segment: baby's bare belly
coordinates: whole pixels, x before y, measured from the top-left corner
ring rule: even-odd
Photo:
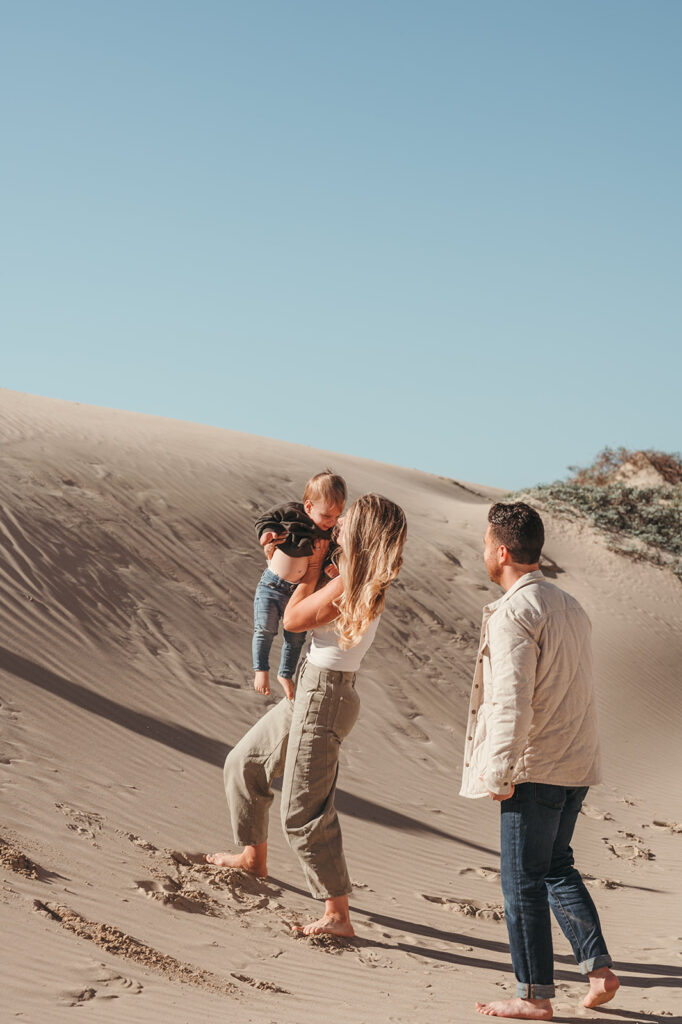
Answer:
[[[295,557],[287,555],[278,548],[276,548],[270,561],[270,569],[281,578],[292,583],[297,583],[302,578],[306,571],[308,566],[308,557]]]

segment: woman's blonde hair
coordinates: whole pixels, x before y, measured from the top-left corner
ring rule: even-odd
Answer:
[[[335,603],[339,613],[335,623],[339,646],[345,650],[357,644],[371,623],[383,610],[387,588],[397,576],[402,564],[402,553],[407,531],[406,516],[398,505],[381,495],[370,493],[358,498],[346,512],[343,523],[343,546],[338,559],[339,572],[344,584],[344,590]]]

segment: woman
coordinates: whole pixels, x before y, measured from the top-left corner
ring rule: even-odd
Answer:
[[[374,493],[358,498],[339,521],[339,576],[317,590],[324,551],[320,544],[286,608],[283,626],[294,633],[312,629],[311,647],[299,680],[294,702],[285,699],[263,716],[228,755],[223,773],[235,840],[244,846],[242,854],[208,854],[206,861],[217,866],[242,868],[266,876],[268,812],[274,796],[270,782],[283,774],[281,813],[287,839],[300,859],[312,896],[325,901],[324,916],[301,930],[306,934],[328,933],[348,937],[354,934],[349,915],[348,896],[352,889],[344,857],[340,828],[334,804],[340,743],[350,733],[359,713],[359,698],[355,690],[355,674],[374,638],[388,587],[400,570],[407,526],[404,513],[396,504]]]

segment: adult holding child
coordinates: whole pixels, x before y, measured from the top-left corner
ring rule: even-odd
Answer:
[[[312,896],[326,901],[323,917],[301,929],[306,934],[332,934],[349,937],[355,934],[349,917],[348,898],[352,888],[345,860],[340,827],[334,803],[340,746],[357,720],[360,702],[355,687],[357,670],[375,638],[388,587],[400,571],[407,522],[400,506],[378,494],[366,494],[355,501],[339,521],[339,576],[319,588],[324,551],[319,543],[284,612],[284,628],[293,632],[312,631],[310,650],[299,680],[294,702],[284,698],[255,724],[230,753],[225,763],[224,778],[235,842],[244,847],[240,854],[218,853],[205,857],[214,866],[240,868],[264,877],[267,873],[268,814],[274,795],[270,783],[283,775],[281,817],[287,840],[299,858]]]

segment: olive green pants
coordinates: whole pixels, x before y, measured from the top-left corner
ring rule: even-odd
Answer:
[[[281,811],[282,824],[289,843],[299,858],[312,895],[321,899],[349,894],[352,888],[346,865],[338,816],[334,804],[340,745],[354,725],[359,713],[359,698],[355,689],[355,674],[318,668],[307,662],[300,676],[294,701],[282,700],[256,723],[228,755],[224,770],[224,781],[235,841],[242,845],[257,845],[267,840],[269,810],[273,799],[272,780],[283,776]]]

